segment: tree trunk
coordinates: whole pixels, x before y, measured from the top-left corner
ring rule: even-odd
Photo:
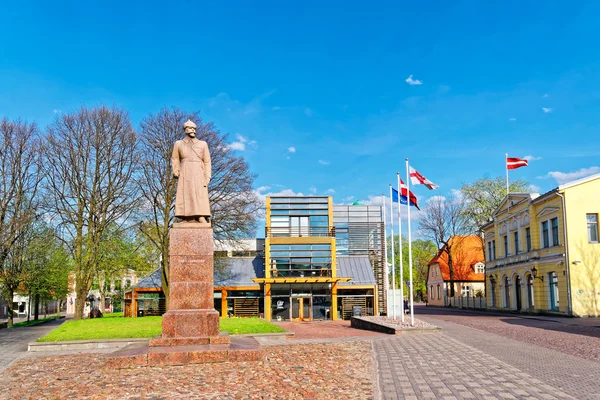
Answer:
[[[14,316],[13,303],[14,291],[13,291],[9,289],[9,298],[7,302],[8,322],[8,327],[12,327],[14,324]]]
[[[39,318],[39,309],[40,299],[39,294],[37,294],[35,295],[34,308],[35,306],[34,315],[34,321],[37,321]]]
[[[84,288],[77,287],[76,290],[76,297],[74,315],[74,320],[79,320],[83,318],[84,316],[84,311],[87,294],[87,290]]]
[[[28,297],[27,315],[27,322],[31,321],[30,320],[31,312],[32,294],[33,293],[29,292]]]
[[[449,246],[448,249],[448,263],[450,278],[450,297],[455,297],[454,278],[454,272],[453,268],[451,252],[451,248]]]

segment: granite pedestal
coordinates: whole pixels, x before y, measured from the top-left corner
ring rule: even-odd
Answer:
[[[123,368],[144,365],[157,366],[196,363],[236,361],[256,361],[262,359],[263,351],[259,343],[253,338],[241,338],[231,339],[227,333],[219,333],[219,313],[214,309],[213,290],[213,257],[214,249],[213,232],[209,224],[193,223],[175,223],[170,232],[169,310],[162,317],[162,335],[151,340],[149,346],[131,346],[111,354],[111,363],[118,368]]]

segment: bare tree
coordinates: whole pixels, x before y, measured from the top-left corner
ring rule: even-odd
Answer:
[[[228,136],[217,130],[212,122],[204,122],[197,112],[189,112],[174,108],[168,109],[164,108],[156,114],[150,114],[141,122],[142,142],[142,158],[143,174],[139,182],[149,219],[140,225],[142,231],[160,252],[162,260],[162,287],[166,297],[169,297],[169,228],[173,222],[176,188],[177,181],[172,176],[170,161],[175,141],[183,138],[183,124],[188,118],[197,124],[197,138],[207,142],[211,154],[212,176],[209,187],[213,229],[216,239],[236,239],[253,235],[256,225],[257,212],[264,206],[253,191],[255,175],[250,172],[248,164],[242,157],[236,156],[229,146]]]
[[[485,178],[479,179],[471,183],[463,183],[460,189],[461,195],[465,203],[464,208],[465,215],[472,227],[472,231],[477,231],[491,219],[493,213],[500,204],[506,195],[506,183],[503,177],[497,177],[495,178]],[[529,183],[523,180],[510,181],[510,192],[514,193],[519,192],[528,192]]]
[[[39,167],[39,159],[41,155],[40,140],[37,127],[34,123],[29,124],[20,120],[10,121],[5,118],[0,123],[0,282],[8,307],[8,323],[11,327],[13,323],[13,310],[12,303],[14,293],[23,280],[22,267],[15,246],[22,242],[25,235],[30,229],[36,217],[37,188],[40,180]]]
[[[59,222],[59,228],[63,229],[63,237],[69,242],[75,267],[75,288],[76,294],[75,319],[82,319],[86,299],[94,277],[98,273],[99,257],[103,235],[110,225],[125,227],[139,202],[138,190],[132,179],[135,169],[139,166],[136,144],[137,138],[127,113],[121,109],[102,107],[92,109],[83,108],[76,112],[61,115],[48,128],[46,172],[45,186],[49,205]]]
[[[461,236],[472,233],[468,218],[466,218],[464,210],[465,206],[463,202],[458,201],[455,199],[446,199],[442,197],[435,197],[430,199],[427,206],[423,211],[419,220],[419,229],[423,235],[434,241],[440,250],[444,249],[448,257],[448,264],[449,268],[451,297],[454,297],[454,287],[455,273],[452,260],[453,252],[453,247],[459,247],[461,243]]]

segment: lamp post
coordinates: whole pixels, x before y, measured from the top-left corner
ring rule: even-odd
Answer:
[[[540,279],[543,283],[544,279],[543,276],[538,277],[537,274],[537,270],[534,266],[531,270],[531,273],[534,279]]]

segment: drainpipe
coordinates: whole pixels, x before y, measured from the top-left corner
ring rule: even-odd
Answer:
[[[566,272],[567,286],[567,316],[573,316],[572,310],[571,287],[570,270],[570,266],[568,250],[567,234],[566,213],[565,198],[562,194],[557,191],[557,195],[561,197],[563,213],[563,218],[565,255]]]

